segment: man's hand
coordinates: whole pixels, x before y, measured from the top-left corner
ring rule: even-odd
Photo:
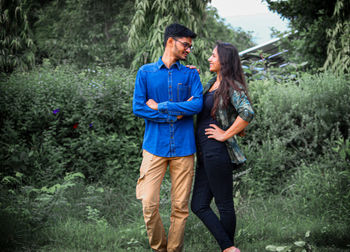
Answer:
[[[178,115],[180,116],[177,116],[178,121],[179,120],[183,118],[183,115]],[[191,101],[193,98],[193,96],[192,96],[186,101]]]
[[[146,106],[147,104],[151,109],[156,110],[158,110],[158,103],[153,100],[154,99],[150,99],[146,102]]]
[[[187,65],[185,66],[191,69],[196,69],[199,74],[200,74],[200,69],[193,65]]]

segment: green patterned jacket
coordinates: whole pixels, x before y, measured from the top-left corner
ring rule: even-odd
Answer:
[[[254,112],[250,103],[244,91],[239,92],[231,88],[230,91],[230,102],[226,108],[221,108],[220,104],[224,103],[221,99],[219,102],[219,108],[216,112],[216,121],[220,124],[218,125],[222,130],[227,130],[234,122],[238,115],[244,120],[250,123],[254,116]],[[246,159],[243,153],[239,147],[237,141],[236,136],[234,136],[225,141],[228,152],[232,162],[236,164],[240,164],[245,163]],[[209,90],[216,80],[216,75],[206,85],[203,90],[203,94],[209,91]]]

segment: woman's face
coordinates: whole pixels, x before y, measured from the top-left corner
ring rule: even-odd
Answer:
[[[209,66],[209,70],[212,72],[216,72],[217,74],[220,70],[220,66],[219,57],[217,51],[217,47],[215,47],[212,53],[212,54],[208,60],[210,65]]]

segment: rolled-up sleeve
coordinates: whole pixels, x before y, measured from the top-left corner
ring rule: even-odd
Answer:
[[[177,116],[161,113],[159,111],[151,109],[150,107],[146,105],[147,97],[146,85],[146,81],[144,77],[144,72],[141,70],[139,70],[136,77],[134,93],[133,98],[133,112],[136,116],[149,120],[160,123],[172,123],[176,121],[177,119]]]
[[[190,116],[198,113],[201,111],[203,102],[203,88],[198,74],[197,71],[193,71],[193,74],[191,80],[191,95],[194,98],[190,101],[176,102],[172,102],[168,101],[161,103],[158,104],[158,110],[163,113],[176,116],[181,115]]]
[[[239,116],[245,121],[250,122],[253,120],[254,116],[254,112],[252,108],[251,104],[245,92],[241,91],[240,92],[235,90],[231,96],[231,102],[237,111]]]

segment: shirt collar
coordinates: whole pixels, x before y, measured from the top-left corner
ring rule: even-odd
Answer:
[[[162,62],[162,57],[159,57],[159,61],[158,59],[157,65],[158,69],[161,69],[163,66],[166,67],[163,61]],[[171,67],[175,65],[175,67],[176,65],[179,70],[181,65],[179,61],[179,60],[175,62]]]

